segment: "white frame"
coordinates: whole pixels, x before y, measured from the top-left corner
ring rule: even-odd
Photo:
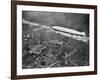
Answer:
[[[94,71],[94,9],[89,9],[73,8],[66,8],[54,7],[38,6],[33,6],[21,5],[17,5],[17,16],[16,14],[17,18],[17,75],[27,75],[34,74],[32,75],[38,74],[42,74],[57,73],[62,73],[77,72],[83,72],[90,71]],[[78,67],[69,67],[57,68],[53,68],[37,69],[22,69],[22,10],[31,11],[39,11],[54,12],[59,12],[74,13],[79,13],[83,14],[86,13],[90,15],[89,19],[90,23],[89,21],[90,26],[89,27],[90,31],[89,36],[90,34],[90,43],[89,47],[90,45],[90,49],[89,53],[90,51],[89,55],[90,54],[89,56],[90,66]]]

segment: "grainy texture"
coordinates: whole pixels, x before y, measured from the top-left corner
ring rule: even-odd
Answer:
[[[58,13],[52,12],[47,12],[29,11],[23,11],[22,14],[22,19],[28,21],[32,23],[36,23],[35,25],[26,23],[22,23],[22,68],[25,69],[35,68],[58,67],[63,67],[80,66],[89,66],[89,40],[88,43],[87,43],[80,41],[74,39],[57,33],[51,29],[45,27],[60,26],[64,26],[62,27],[73,29],[81,32],[85,32],[87,37],[89,37],[89,16],[88,14],[84,14],[68,13],[62,13],[56,12]]]

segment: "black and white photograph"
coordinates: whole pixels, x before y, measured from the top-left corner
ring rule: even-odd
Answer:
[[[89,14],[71,13],[52,12],[33,11],[22,11],[22,67],[23,69],[38,68],[44,68],[63,67],[67,67],[78,66],[76,67],[83,66],[89,66]]]
[[[97,72],[97,60],[96,62],[97,56],[97,52],[96,47],[97,45],[96,40],[97,36],[96,32],[96,23],[97,15],[96,17],[97,10],[96,6],[90,5],[82,5],[66,4],[52,3],[32,2],[27,2],[16,1],[18,2],[13,2],[12,13],[12,42],[12,77],[15,78],[19,79],[26,78],[34,78],[53,77],[66,76],[83,75],[96,74]]]

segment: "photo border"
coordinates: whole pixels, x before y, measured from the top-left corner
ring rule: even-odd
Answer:
[[[88,5],[72,4],[56,3],[41,2],[25,1],[11,1],[11,79],[13,80],[18,79],[22,79],[37,78],[41,78],[50,77],[54,77],[69,76],[84,75],[88,75],[97,74],[97,6],[95,5]],[[70,8],[74,8],[89,9],[94,9],[94,71],[78,72],[62,73],[58,73],[46,74],[26,75],[17,75],[17,19],[16,21],[17,17],[16,15],[17,13],[17,5],[25,5],[42,6],[57,7]]]

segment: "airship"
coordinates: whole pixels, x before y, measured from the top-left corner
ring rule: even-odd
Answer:
[[[73,34],[84,36],[86,36],[86,33],[85,32],[81,32],[76,30],[71,29],[58,26],[52,26],[52,29],[63,32]]]

